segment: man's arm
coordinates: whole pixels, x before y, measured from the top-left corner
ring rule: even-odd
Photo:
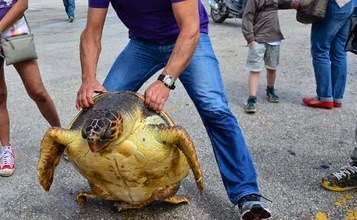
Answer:
[[[163,71],[163,72],[171,75],[177,78],[188,65],[192,57],[199,39],[200,31],[200,22],[198,8],[198,4],[197,0],[188,0],[172,4],[173,9],[175,18],[180,29],[180,32],[176,42],[175,46],[168,62]]]
[[[168,62],[163,71],[163,74],[173,76],[176,80],[188,65],[192,57],[199,39],[200,31],[200,22],[198,8],[198,0],[186,0],[181,2],[173,3],[172,6],[173,10],[176,21],[180,29],[180,32],[176,41],[175,46]],[[155,81],[145,92],[146,105],[150,108],[157,111],[161,111],[165,103],[168,98],[170,89],[165,86],[161,81]]]
[[[97,65],[99,57],[101,50],[101,42],[103,29],[108,9],[106,8],[89,8],[87,16],[87,23],[85,28],[81,35],[80,40],[80,58],[82,73],[82,84],[77,94],[76,105],[77,109],[82,108],[87,108],[93,105],[93,101],[92,97],[94,92],[106,92],[105,88],[97,81],[96,76]]]

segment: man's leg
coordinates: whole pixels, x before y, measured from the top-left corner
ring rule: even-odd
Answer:
[[[66,0],[68,1],[67,12],[69,18],[69,22],[73,22],[74,21],[75,13],[75,0]]]
[[[64,4],[65,11],[68,17],[68,0],[62,0],[63,2],[63,6]]]
[[[190,64],[180,76],[180,79],[197,109],[202,119],[212,143],[214,154],[226,189],[230,200],[233,204],[237,204],[242,197],[252,194],[260,196],[255,169],[243,135],[236,119],[228,106],[220,73],[218,62],[212,49],[209,37],[205,34],[201,34],[200,40]]]

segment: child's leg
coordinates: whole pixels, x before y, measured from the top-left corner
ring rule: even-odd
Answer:
[[[256,42],[249,48],[246,66],[246,69],[250,71],[248,84],[249,96],[256,96],[259,80],[260,73],[263,68],[264,61],[263,60],[265,52],[265,45],[262,43]]]
[[[260,72],[255,72],[251,71],[249,75],[248,90],[249,88],[249,96],[256,96],[258,87],[259,81]]]
[[[263,67],[263,59],[265,52],[265,45],[261,43],[255,42],[249,49],[246,67],[250,72],[249,75],[249,80],[248,84],[249,96],[247,101],[247,105],[245,107],[245,111],[248,113],[255,113],[256,111],[257,92],[259,81],[259,79],[260,73]]]
[[[268,89],[270,87],[274,88],[276,77],[276,71],[275,69],[271,69],[267,68],[267,85]]]
[[[268,101],[276,103],[279,102],[280,99],[278,95],[277,95],[274,87],[275,83],[276,75],[276,71],[275,69],[271,69],[267,68],[267,84],[266,93]]]
[[[280,45],[272,45],[265,43],[266,51],[264,56],[264,60],[267,72],[267,87],[274,87],[276,78],[276,69],[279,63],[280,49]]]
[[[265,64],[267,71],[267,85],[266,94],[267,99],[271,102],[277,103],[279,102],[279,98],[276,93],[274,86],[275,86],[276,76],[276,67],[278,66],[279,62],[280,45],[275,45],[265,44],[266,48],[266,51],[264,59]]]
[[[51,126],[55,126],[59,127],[61,126],[58,114],[53,101],[45,88],[40,75],[40,71],[36,60],[30,60],[32,61],[21,62],[23,63],[13,64],[19,74],[23,82],[27,92],[33,101],[34,100],[44,118],[46,119]]]

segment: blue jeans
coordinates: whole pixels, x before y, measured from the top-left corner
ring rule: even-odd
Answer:
[[[65,11],[69,18],[72,18],[70,17],[74,18],[75,8],[75,0],[63,0],[63,4],[65,8]]]
[[[214,53],[209,36],[201,33],[201,36],[192,59],[187,68],[181,74],[179,78],[196,107],[199,113],[210,138],[215,156],[225,188],[231,202],[235,205],[241,197],[250,194],[255,194],[260,195],[258,187],[255,169],[242,132],[236,119],[228,106],[221,77],[218,61]],[[103,85],[109,91],[136,91],[153,75],[166,65],[174,47],[174,44],[161,45],[146,42],[135,39],[131,39],[128,44],[120,54],[114,63],[105,80]]]
[[[322,22],[313,23],[311,29],[311,54],[312,56],[316,82],[316,91],[317,95],[321,101],[330,102],[332,101],[342,103],[347,77],[347,55],[345,49],[344,49],[348,34],[350,22],[349,18],[351,14],[352,5],[352,1],[345,5],[341,8],[336,4],[335,0],[329,0],[325,18]]]

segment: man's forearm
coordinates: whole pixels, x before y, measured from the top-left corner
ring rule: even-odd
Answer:
[[[177,39],[174,49],[168,62],[165,68],[164,69],[164,73],[167,74],[174,76],[176,79],[181,74],[188,65],[190,62],[196,47],[200,34],[198,30],[197,32],[191,33],[180,33],[178,38]]]
[[[80,43],[80,59],[82,71],[82,81],[93,78],[96,78],[96,71],[100,53],[101,51],[101,46],[100,42],[96,41],[94,37],[89,34],[85,31],[84,31],[81,36]]]

